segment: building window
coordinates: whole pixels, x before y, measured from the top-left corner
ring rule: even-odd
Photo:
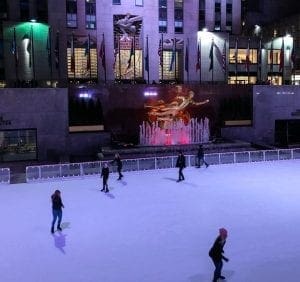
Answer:
[[[216,2],[215,5],[215,13],[221,13],[221,3],[220,2]]]
[[[214,30],[216,31],[220,31],[221,29],[221,4],[220,2],[216,2],[215,5],[215,25]]]
[[[162,33],[166,33],[167,31],[167,0],[159,0],[159,32]]]
[[[10,161],[37,160],[37,133],[36,129],[16,129],[14,130],[4,130],[0,131],[1,140],[0,141],[1,148],[0,161]]]
[[[88,54],[87,43],[88,38],[84,42],[75,39],[73,44],[74,48],[73,59],[72,56],[72,50],[71,45],[72,47],[71,38],[68,42],[67,54],[68,76],[69,79],[79,79],[88,80],[93,79],[93,80],[97,79],[97,54],[96,45],[91,39],[90,44],[90,54]],[[72,64],[72,59],[73,61],[73,67]]]
[[[173,81],[182,79],[181,75],[183,70],[182,68],[182,64],[180,50],[176,50],[176,58],[172,65],[172,61],[173,51],[171,50],[164,50],[163,53],[163,67],[159,66],[159,79],[164,81],[167,80]],[[176,63],[176,72],[175,71],[175,61]],[[163,74],[162,71],[162,67],[163,69]],[[176,78],[175,75],[175,73],[176,74]]]
[[[135,0],[135,5],[138,6],[143,6],[143,0]]]
[[[199,30],[201,30],[206,27],[205,18],[205,0],[199,0],[199,13],[198,26]]]
[[[86,10],[86,28],[89,29],[96,29],[96,0],[86,0],[85,6]]]
[[[282,76],[278,75],[276,75],[270,76],[269,74],[268,78],[268,82],[272,85],[282,85]]]
[[[239,76],[233,75],[232,75],[228,77],[228,84],[255,84],[257,80],[257,77],[255,76],[243,76],[237,75]]]
[[[77,26],[77,0],[67,0],[66,4],[67,20],[67,27],[74,28],[78,27]]]
[[[271,50],[268,50],[268,64],[271,65],[273,63],[273,65],[281,64],[280,63],[280,54],[281,50],[273,50],[273,62],[272,62]]]
[[[237,63],[240,64],[246,64],[247,49],[238,49],[237,52]],[[250,49],[249,56],[250,64],[257,64],[257,49]],[[232,47],[229,51],[229,63],[231,64],[235,64],[236,62],[235,56],[236,52],[237,51],[233,48]]]
[[[121,0],[113,0],[112,3],[114,5],[121,5]]]
[[[7,13],[7,5],[6,0],[1,0],[0,3],[0,19],[6,19],[8,14]]]
[[[174,20],[175,29],[175,33],[183,33],[183,0],[175,0]]]
[[[231,32],[232,30],[232,21],[226,21],[226,31],[227,31]]]
[[[29,19],[29,0],[20,0],[20,17],[21,21],[28,21]]]

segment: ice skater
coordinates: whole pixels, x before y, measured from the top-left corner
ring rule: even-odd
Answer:
[[[117,153],[116,152],[114,159],[111,163],[113,164],[116,163],[117,165],[117,169],[119,176],[118,180],[121,180],[123,176],[122,171],[121,173],[122,169],[122,162],[119,154]]]
[[[102,169],[101,176],[102,179],[103,177],[103,188],[101,189],[102,193],[104,191],[105,193],[109,192],[108,185],[109,172],[108,164],[106,163],[104,163],[104,165]]]
[[[201,145],[199,145],[197,155],[197,168],[200,168],[202,164],[205,164],[206,165],[206,169],[209,165],[204,159],[204,155],[203,146]]]
[[[209,252],[209,255],[213,261],[215,268],[213,282],[217,282],[218,278],[219,279],[225,280],[225,277],[221,275],[222,268],[223,266],[223,261],[221,260],[225,260],[228,263],[229,259],[223,255],[224,251],[223,248],[226,242],[227,234],[227,230],[224,228],[220,228],[219,231],[219,235],[216,239],[212,247]]]
[[[186,167],[185,162],[185,157],[182,151],[180,151],[177,158],[176,167],[179,168],[179,177],[177,181],[178,182],[183,181],[181,180],[185,180],[183,173],[183,169]]]
[[[57,230],[61,231],[62,230],[60,224],[61,224],[62,216],[62,208],[64,208],[61,197],[61,192],[58,190],[57,189],[51,197],[52,203],[52,211],[53,217],[51,229],[51,233],[54,233],[54,226],[57,219],[58,217],[58,221]]]

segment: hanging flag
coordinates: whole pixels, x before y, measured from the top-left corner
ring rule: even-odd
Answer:
[[[291,64],[291,69],[293,73],[295,70],[296,59],[295,48],[295,43],[293,39],[293,44],[291,54],[290,60]]]
[[[99,56],[101,59],[103,69],[106,70],[106,59],[105,46],[104,35],[103,33],[103,38],[101,44],[99,54]]]
[[[131,42],[131,46],[129,58],[127,67],[127,71],[131,66],[132,57],[134,54],[134,38],[132,38]]]
[[[201,42],[199,41],[197,45],[197,54],[196,69],[196,73],[199,69],[200,71],[201,64],[200,59],[201,61],[201,55],[200,50]]]
[[[49,67],[51,67],[51,30],[49,26],[48,33],[46,47],[47,52],[48,62]]]
[[[75,57],[74,42],[74,35],[72,32],[71,43],[71,72],[75,72]]]
[[[59,66],[59,33],[57,30],[56,34],[56,38],[54,51],[55,57],[55,65],[58,70]]]
[[[163,64],[163,39],[160,39],[159,43],[158,54],[158,55],[160,59],[160,65],[162,68]]]
[[[282,44],[280,52],[280,55],[279,60],[280,58],[279,65],[279,71],[283,71],[284,67],[284,38],[282,38]]]
[[[148,36],[147,36],[146,40],[146,44],[145,59],[145,69],[148,73],[149,71],[149,55],[148,40]]]
[[[209,71],[213,70],[214,64],[213,60],[214,62],[214,40],[212,39],[211,47],[210,49],[209,56],[210,62]]]
[[[170,73],[173,69],[173,66],[175,61],[176,51],[176,45],[175,41],[176,39],[173,40],[173,45],[171,59],[169,69]]]
[[[17,67],[18,63],[18,53],[16,39],[16,28],[14,28],[13,32],[13,36],[11,44],[11,52],[14,56],[15,60],[15,64]]]
[[[222,53],[222,67],[224,74],[226,71],[226,40],[224,40],[224,43]]]
[[[91,68],[90,55],[90,35],[88,35],[88,38],[86,42],[85,43],[85,56],[87,61],[86,68],[88,70],[92,69]]]
[[[270,71],[273,72],[273,39],[272,37],[271,45],[270,56],[269,61],[270,59]]]
[[[185,53],[185,70],[188,74],[189,70],[189,41],[187,38],[187,41]]]
[[[250,37],[248,40],[248,44],[246,52],[246,56],[245,65],[247,72],[249,72],[250,62]]]

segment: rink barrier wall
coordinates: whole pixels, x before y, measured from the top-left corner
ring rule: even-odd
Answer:
[[[8,168],[0,168],[0,184],[10,184],[10,169]]]
[[[33,166],[26,167],[26,181],[29,182],[77,177],[83,177],[95,175],[99,175],[101,172],[102,164],[108,161],[98,161],[94,162],[72,163],[49,165]],[[295,149],[287,149],[271,150],[251,151],[233,152],[219,153],[205,154],[205,159],[210,165],[227,164],[242,163],[268,161],[286,160],[295,159],[300,159],[300,148]],[[163,157],[154,157],[134,159],[123,159],[123,171],[136,171],[161,169],[174,168],[176,165],[177,156],[167,156]],[[186,163],[187,167],[194,166],[196,165],[196,155],[186,155]],[[114,164],[110,168],[110,172],[116,172],[117,168]]]

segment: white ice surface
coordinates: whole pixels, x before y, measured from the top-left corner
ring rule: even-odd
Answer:
[[[1,216],[0,249],[0,282],[7,282],[207,282],[212,280],[213,265],[208,256],[208,252],[221,226],[228,229],[229,234],[224,253],[230,258],[229,263],[224,263],[223,274],[227,277],[227,281],[238,282],[300,282],[300,161],[278,161],[243,164],[211,166],[207,169],[187,168],[184,172],[186,180],[176,184],[177,169],[125,173],[124,181],[116,181],[116,174],[110,174],[109,185],[112,193],[106,194],[100,192],[101,181],[98,177],[28,184],[0,185],[0,212]],[[63,214],[63,232],[50,233],[51,213],[50,196],[55,189],[60,189],[65,207]]]

